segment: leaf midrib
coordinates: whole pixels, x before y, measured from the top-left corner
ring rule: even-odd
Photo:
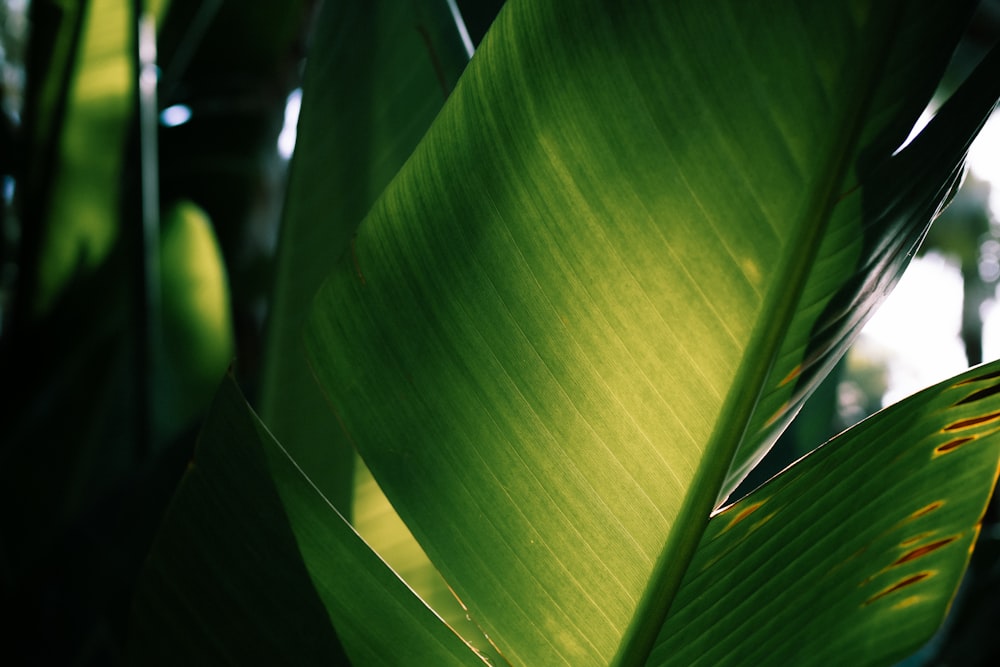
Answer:
[[[708,522],[719,489],[724,481],[731,460],[744,436],[798,304],[839,196],[839,187],[847,174],[856,151],[852,150],[862,135],[867,110],[871,106],[883,71],[898,34],[900,3],[896,2],[882,21],[873,20],[865,32],[879,33],[878,28],[884,25],[892,28],[883,31],[890,39],[873,41],[861,63],[875,63],[875,67],[863,68],[857,88],[863,94],[855,96],[856,104],[848,105],[843,124],[842,140],[831,142],[833,150],[819,181],[790,247],[799,248],[801,252],[785,252],[785,261],[772,280],[772,285],[793,287],[787,289],[771,287],[757,320],[765,325],[755,327],[734,382],[720,412],[716,426],[706,445],[701,464],[686,494],[675,523],[656,562],[648,584],[611,664],[624,666],[645,665]],[[744,387],[755,387],[755,391],[743,391]]]

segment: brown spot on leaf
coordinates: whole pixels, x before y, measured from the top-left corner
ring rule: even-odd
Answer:
[[[800,363],[794,367],[790,373],[779,383],[779,387],[783,386],[789,383],[795,379],[801,374],[804,366]]]
[[[1000,377],[1000,370],[966,379],[962,381],[955,384],[956,387],[981,381]]]
[[[955,422],[945,427],[943,431],[951,431],[958,430],[991,422],[1000,419],[1000,412],[994,412],[988,414]]]
[[[940,508],[943,504],[943,501],[935,501],[917,510],[908,517],[906,521],[912,521]]]
[[[975,392],[955,403],[956,406],[970,403],[987,398],[994,395],[1000,394],[1000,384],[997,384]]]
[[[952,537],[942,539],[914,549],[908,552],[896,560],[893,565],[898,565],[915,560],[921,557],[931,553],[955,541],[958,537]]]
[[[761,500],[750,504],[745,508],[739,511],[730,521],[723,532],[727,531],[748,517],[763,505],[765,501]]]
[[[907,577],[876,594],[864,602],[865,607],[885,597],[930,577],[933,573],[928,571],[924,571]]]
[[[949,441],[935,448],[935,456],[947,453],[975,439],[974,437],[966,437]]]

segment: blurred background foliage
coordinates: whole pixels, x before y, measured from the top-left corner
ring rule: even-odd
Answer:
[[[7,664],[119,664],[133,583],[173,489],[191,457],[199,423],[220,379],[230,364],[252,403],[260,394],[262,356],[291,139],[290,129],[318,0],[164,0],[129,3],[111,0],[0,0],[0,369],[0,600],[14,615],[0,633]],[[992,185],[972,174],[950,208],[934,226],[921,251],[945,258],[960,271],[963,288],[960,335],[969,365],[983,361],[983,313],[996,298],[1000,265],[1000,226],[988,208]],[[862,336],[742,489],[755,486],[836,433],[881,408],[890,384],[887,352]],[[992,625],[1000,615],[1000,518],[993,498],[968,575],[947,624],[933,641],[907,664],[1000,665],[1000,652]],[[412,571],[411,585],[430,597],[442,590],[362,468],[356,494],[356,522],[374,526],[370,541],[408,553],[397,568]],[[1000,33],[1000,1],[984,1],[936,99],[944,100]],[[473,42],[480,41],[502,2],[458,2]],[[156,27],[155,58],[158,80],[152,95],[140,83],[153,57],[138,28],[142,15]],[[156,125],[141,122],[152,109]]]

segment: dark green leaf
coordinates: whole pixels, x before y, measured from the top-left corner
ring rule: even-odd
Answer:
[[[197,452],[162,526],[138,590],[131,642],[131,659],[134,664],[345,664],[345,651],[355,665],[397,664],[404,655],[416,665],[481,665],[474,652],[443,624],[370,550],[271,437],[243,399],[233,381],[227,380],[220,390],[203,431]],[[392,642],[386,641],[386,629],[392,628]]]
[[[1000,362],[994,362],[932,387],[877,414],[823,446],[755,492],[712,518],[659,638],[649,665],[885,665],[912,652],[937,629],[958,585],[974,545],[1000,462]]]

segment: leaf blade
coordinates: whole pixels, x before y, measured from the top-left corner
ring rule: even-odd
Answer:
[[[713,517],[648,664],[823,664],[846,660],[859,664],[890,664],[921,645],[940,624],[965,568],[997,475],[1000,449],[996,371],[1000,364],[995,362],[947,380],[881,412],[829,442],[745,498]],[[711,624],[695,619],[701,614],[710,614]]]
[[[792,317],[849,167],[873,131],[865,115],[879,79],[865,59],[886,57],[883,35],[895,25],[894,7],[879,5],[860,17],[848,6],[825,5],[807,20],[787,4],[762,13],[735,2],[723,11],[739,32],[719,37],[717,19],[685,6],[613,10],[582,2],[569,17],[544,4],[508,3],[430,133],[361,227],[351,253],[320,292],[307,335],[317,372],[341,420],[414,533],[501,650],[514,661],[583,664],[643,661],[676,590]],[[794,55],[771,48],[778,34]]]
[[[208,661],[219,664],[322,662],[344,664],[348,655],[354,664],[397,664],[401,653],[427,664],[477,665],[484,662],[452,631],[374,554],[294,463],[249,408],[231,377],[224,382],[207,420],[194,461],[165,518],[139,587],[131,641],[132,660],[144,664],[177,664],[181,660]],[[390,633],[395,643],[384,641]]]

